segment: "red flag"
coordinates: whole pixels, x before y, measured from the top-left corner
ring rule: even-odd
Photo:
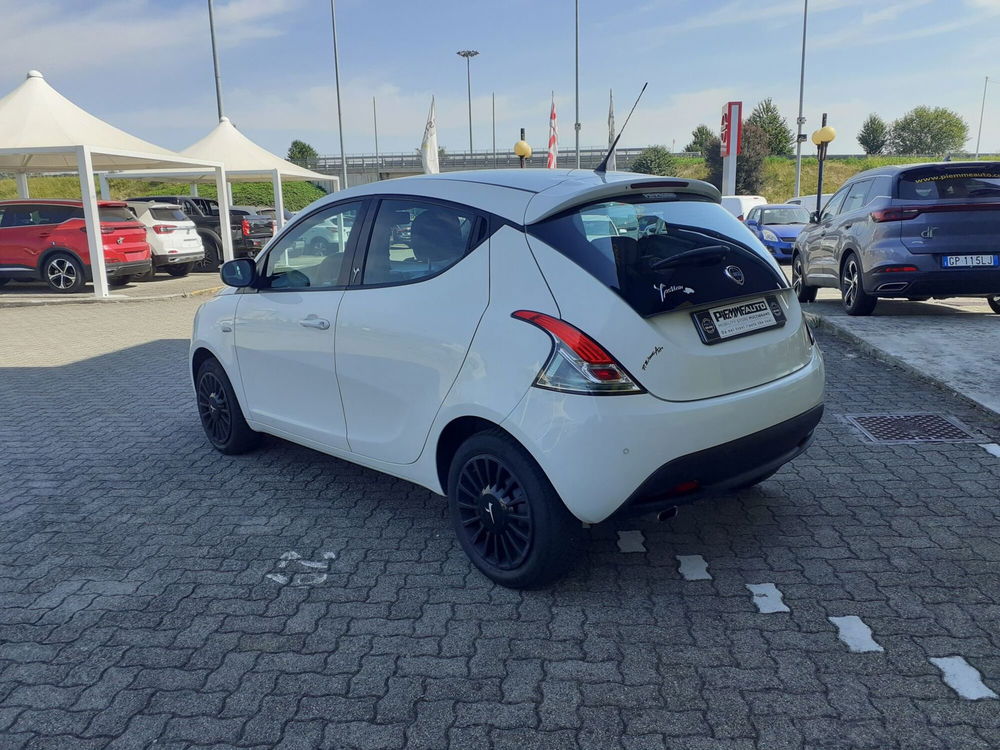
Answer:
[[[557,114],[554,99],[554,93],[553,91],[550,118],[550,123],[547,162],[546,164],[547,168],[555,168],[557,160],[558,142]]]

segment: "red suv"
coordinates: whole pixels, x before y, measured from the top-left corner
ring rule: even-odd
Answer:
[[[92,277],[82,201],[28,199],[0,201],[0,287],[12,279],[25,281],[43,280],[56,292],[79,292]],[[151,257],[144,227],[128,209],[124,202],[98,201],[107,277],[110,284],[118,286],[126,283],[134,276],[151,270]]]

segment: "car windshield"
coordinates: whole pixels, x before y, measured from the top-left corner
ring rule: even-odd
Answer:
[[[805,224],[809,222],[809,213],[805,208],[799,207],[782,207],[784,208],[762,209],[760,223],[767,225],[784,224]]]
[[[908,200],[937,200],[1000,196],[1000,163],[978,164],[955,165],[945,164],[909,170],[900,175],[898,189],[898,198]]]
[[[617,293],[642,316],[650,316],[681,307],[691,307],[718,300],[786,287],[785,280],[765,258],[766,251],[747,227],[719,205],[699,196],[680,195],[672,200],[629,198],[595,203],[569,210],[528,227],[528,235],[553,247]],[[736,265],[744,277],[743,283],[728,281],[721,270]]]

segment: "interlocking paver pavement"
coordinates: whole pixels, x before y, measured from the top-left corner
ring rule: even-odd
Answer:
[[[1000,521],[1000,460],[973,443],[874,446],[865,443],[841,418],[846,412],[935,411],[956,415],[987,443],[1000,440],[1000,424],[984,413],[823,336],[829,371],[829,410],[811,450],[760,487],[689,508],[665,525],[636,520],[590,529],[591,548],[574,574],[551,590],[519,593],[496,588],[472,570],[453,538],[441,499],[413,486],[272,438],[256,454],[226,458],[209,449],[198,426],[186,374],[186,338],[198,299],[143,303],[0,310],[0,748],[30,747],[467,748],[989,748],[1000,746],[1000,701],[965,701],[946,685],[930,657],[963,656],[992,690],[1000,690]],[[861,617],[885,652],[851,654],[828,617]],[[745,584],[775,583],[791,612],[759,615]],[[675,556],[703,555],[713,580],[684,581]],[[646,553],[621,553],[617,531],[642,530]],[[312,580],[300,560],[326,565]],[[286,572],[286,585],[266,576]]]

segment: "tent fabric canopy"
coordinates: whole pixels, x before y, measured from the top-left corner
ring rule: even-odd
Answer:
[[[79,107],[52,88],[38,71],[33,70],[28,73],[25,81],[0,100],[0,172],[15,173],[74,172],[78,169],[76,148],[86,146],[91,151],[94,171],[106,171],[141,168],[150,169],[215,165],[219,159],[197,159],[181,155],[140,139],[105,122]],[[206,173],[210,178],[213,173],[209,168]]]

